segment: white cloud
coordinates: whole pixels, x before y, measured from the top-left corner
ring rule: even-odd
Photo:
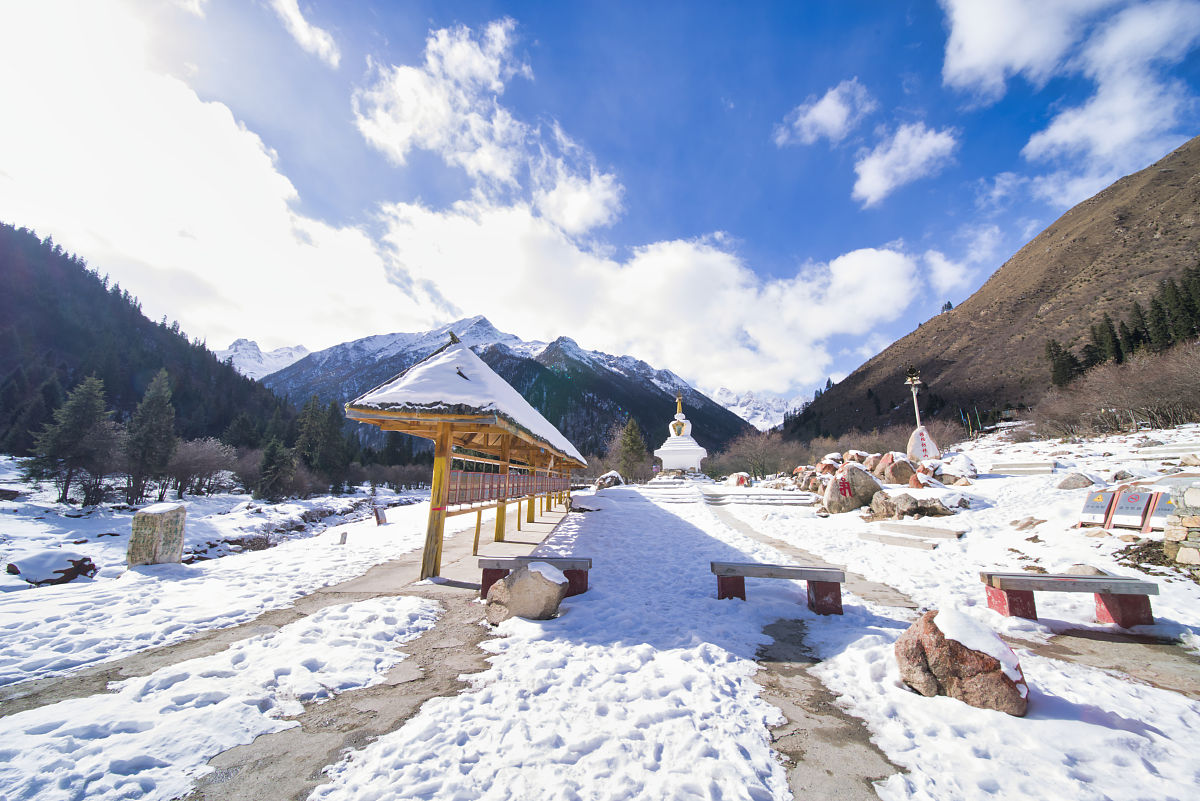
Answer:
[[[35,125],[0,124],[0,219],[48,234],[139,297],[148,316],[178,319],[185,331],[221,348],[240,335],[253,338],[268,347],[302,343],[314,349],[372,333],[428,324],[432,318],[386,278],[384,261],[371,238],[358,228],[331,226],[295,213],[296,189],[276,168],[273,153],[220,103],[201,101],[183,81],[149,71],[144,58],[151,35],[137,15],[120,3],[46,2],[6,6],[0,18],[0,105],[10,120],[37,120]]]
[[[922,122],[900,125],[893,136],[881,142],[871,151],[862,156],[855,166],[857,177],[851,196],[862,201],[864,207],[875,206],[899,186],[940,172],[951,158],[958,144],[955,129],[930,130]]]
[[[531,131],[497,102],[508,80],[516,74],[532,77],[528,67],[514,58],[512,51],[514,20],[506,19],[490,23],[479,38],[463,25],[431,32],[426,44],[424,63],[419,67],[404,65],[378,68],[372,86],[356,91],[353,101],[356,123],[364,138],[397,165],[404,165],[409,151],[421,149],[438,153],[450,164],[464,168],[472,177],[509,185],[514,184]]]
[[[994,271],[1004,239],[1002,230],[997,225],[981,225],[965,228],[959,232],[955,238],[963,243],[963,256],[961,261],[952,260],[940,251],[929,249],[923,257],[928,273],[927,278],[931,286],[942,298],[971,286],[978,279],[981,268]]]
[[[600,171],[589,154],[575,142],[556,123],[552,126],[554,148],[542,146],[538,155],[531,159],[531,177],[533,204],[540,214],[568,234],[579,235],[598,227],[607,226],[616,220],[622,209],[623,187],[614,176]]]
[[[174,0],[175,5],[191,14],[201,18],[205,17],[205,10],[208,0]]]
[[[916,260],[894,249],[861,249],[823,264],[809,265],[794,278],[770,281],[759,279],[733,254],[723,248],[718,238],[656,242],[639,248],[623,260],[579,247],[565,232],[523,204],[502,206],[469,200],[443,212],[412,204],[393,204],[386,208],[386,241],[397,269],[404,270],[448,319],[461,314],[485,313],[497,326],[528,338],[548,338],[567,333],[586,347],[617,353],[629,353],[703,383],[777,392],[823,379],[831,362],[826,343],[838,334],[863,334],[899,316],[917,291]],[[531,313],[530,299],[536,299],[536,313]]]
[[[384,152],[394,164],[403,165],[412,149],[423,149],[437,154],[448,164],[462,168],[475,182],[475,193],[494,202],[529,201],[542,216],[570,235],[582,235],[595,228],[611,224],[620,213],[623,187],[615,176],[598,168],[593,158],[551,121],[547,131],[519,120],[499,102],[509,80],[518,75],[532,80],[532,70],[513,56],[515,21],[507,18],[490,23],[479,36],[464,26],[430,32],[422,66],[398,65],[377,68],[372,85],[354,93],[354,109],[359,130],[370,144]]]
[[[1187,109],[1196,103],[1186,86],[1168,79],[1159,72],[1160,65],[1179,62],[1200,40],[1200,3],[1169,0],[1126,8],[1104,24],[1086,44],[1076,63],[1077,69],[1096,83],[1096,91],[1084,104],[1058,112],[1048,127],[1032,136],[1021,152],[1030,161],[1064,165],[1061,169],[1036,179],[1034,193],[1060,206],[1071,206],[1128,173],[1139,169],[1185,141],[1187,136],[1177,130]]]
[[[877,104],[856,77],[845,81],[830,89],[819,99],[811,96],[787,115],[783,123],[776,126],[773,138],[777,146],[800,144],[812,145],[822,136],[834,143],[840,142],[868,114],[876,109]]]
[[[1071,49],[1085,35],[1088,19],[1117,0],[986,0],[940,0],[950,28],[943,67],[943,81],[946,86],[975,92],[982,100],[995,101],[1004,95],[1008,77],[1021,75],[1037,86],[1043,85],[1063,64]]]
[[[930,283],[939,295],[945,295],[953,291],[967,286],[972,276],[972,269],[965,263],[952,261],[939,251],[929,250],[924,255],[924,260],[928,268]]]
[[[309,23],[300,10],[297,0],[271,0],[271,6],[295,41],[307,52],[317,56],[330,67],[336,69],[340,60],[340,52],[332,36],[326,31]]]
[[[985,179],[980,179],[976,196],[976,206],[981,209],[994,211],[1005,207],[1013,201],[1029,179],[1014,172],[1006,171],[996,175],[989,181]]]

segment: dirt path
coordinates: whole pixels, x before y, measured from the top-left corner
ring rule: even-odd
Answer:
[[[482,608],[461,590],[454,596],[412,587],[402,594],[436,598],[445,608],[433,629],[399,649],[410,657],[391,671],[384,683],[369,688],[341,693],[325,703],[309,705],[303,714],[292,719],[300,726],[264,736],[213,757],[208,764],[216,770],[200,779],[186,801],[223,801],[305,799],[325,778],[324,770],[339,761],[346,749],[360,749],[376,738],[399,728],[431,698],[455,695],[467,686],[459,677],[487,669],[484,652],[477,645],[485,638],[494,636],[483,622]]]
[[[893,764],[870,740],[870,734],[864,722],[848,714],[836,705],[834,695],[807,670],[816,660],[803,645],[805,628],[802,620],[778,620],[763,630],[776,641],[759,649],[757,657],[761,669],[754,678],[762,688],[762,698],[782,711],[786,721],[772,729],[772,746],[782,755],[787,770],[789,786],[795,799],[828,799],[840,801],[879,801],[872,783],[904,770]]]

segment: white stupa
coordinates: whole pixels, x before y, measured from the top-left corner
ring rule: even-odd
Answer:
[[[691,436],[692,424],[686,418],[682,410],[682,394],[677,392],[677,411],[672,422],[668,424],[669,436],[660,448],[654,451],[654,455],[662,461],[663,472],[677,470],[692,473],[699,473],[701,460],[707,456],[707,452]]]

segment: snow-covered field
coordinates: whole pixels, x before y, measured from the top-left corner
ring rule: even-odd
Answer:
[[[876,787],[883,799],[1192,799],[1200,797],[1200,773],[1192,745],[1200,740],[1200,702],[1120,674],[1016,650],[1030,688],[1030,714],[1021,719],[911,692],[901,683],[891,647],[916,614],[844,593],[844,616],[820,617],[806,610],[802,583],[747,579],[747,602],[717,601],[709,560],[788,561],[779,551],[730,528],[704,502],[665,502],[631,488],[613,488],[580,500],[597,511],[569,516],[543,552],[591,556],[590,591],[564,601],[563,614],[550,622],[506,621],[487,642],[491,665],[459,695],[431,700],[401,728],[345,755],[312,798],[789,799],[785,769],[772,752],[768,725],[783,720],[753,682],[763,626],[783,616],[804,621],[806,643],[822,661],[811,670],[852,714],[864,720],[875,744],[902,770]],[[398,658],[394,647],[433,625],[437,609],[415,598],[390,598],[325,609],[274,633],[110,687],[111,692],[0,717],[0,798],[170,798],[185,791],[213,755],[283,726],[299,704],[377,682]],[[986,608],[979,570],[1020,570],[1032,563],[1054,573],[1081,562],[1125,575],[1143,575],[1114,558],[1125,541],[1074,525],[1086,491],[1054,489],[1066,471],[1080,470],[1108,480],[1117,470],[1155,476],[1163,464],[1135,458],[1142,440],[1200,441],[1200,427],[1077,443],[1007,443],[992,435],[963,448],[984,472],[971,487],[919,492],[968,499],[971,508],[932,523],[969,532],[928,552],[858,540],[871,527],[853,513],[821,519],[808,508],[747,504],[722,507],[765,536],[792,544],[905,593],[924,609],[952,606],[993,631],[1034,643],[1066,629],[1112,629],[1092,622],[1091,596],[1041,593],[1038,623],[1002,617]],[[123,569],[123,546],[110,545],[97,578],[0,594],[0,684],[64,673],[209,628],[232,625],[419,546],[428,504],[390,509],[390,525],[347,523],[270,548],[190,564]],[[0,506],[0,548],[51,547],[107,528],[128,536],[128,514],[93,512],[94,524],[24,498]],[[1158,567],[1154,634],[1180,638],[1192,652],[1200,650],[1200,585]],[[993,462],[1051,458],[1065,468],[1053,475],[1000,477],[985,472]],[[1024,531],[1011,523],[1029,516],[1045,521]],[[189,523],[215,517],[189,507]],[[235,509],[244,499],[203,501]]]

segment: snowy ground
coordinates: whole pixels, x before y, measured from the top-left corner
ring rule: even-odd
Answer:
[[[891,646],[915,615],[845,593],[843,617],[816,617],[803,606],[803,584],[763,579],[747,580],[748,602],[717,601],[709,560],[785,561],[780,553],[728,528],[706,504],[654,501],[635,489],[615,487],[583,501],[596,512],[570,515],[544,551],[593,557],[589,592],[565,601],[562,616],[546,622],[506,621],[486,644],[492,663],[461,695],[431,700],[400,729],[346,755],[312,798],[786,799],[786,773],[771,751],[768,725],[781,719],[752,680],[763,626],[783,616],[805,621],[807,643],[823,661],[812,670],[869,729],[874,743],[905,770],[881,783],[877,792],[885,799],[1193,799],[1200,796],[1200,773],[1190,748],[1200,737],[1200,703],[1115,673],[1017,651],[1032,693],[1029,716],[1020,719],[910,692],[900,682]],[[0,718],[0,798],[172,798],[220,751],[286,725],[297,704],[376,682],[395,662],[394,646],[431,626],[437,609],[415,599],[393,598],[328,609],[264,637],[112,687],[113,691]],[[0,684],[54,674],[183,637],[199,629],[231,625],[419,546],[428,509],[425,503],[391,510],[387,528],[363,520],[271,548],[183,566],[157,566],[128,571],[111,561],[95,580],[0,594]],[[1137,576],[1113,557],[1124,541],[1073,527],[1086,491],[1056,490],[1057,475],[981,478],[970,487],[922,492],[965,496],[972,507],[937,523],[969,532],[931,552],[894,548],[856,538],[867,526],[854,513],[818,519],[810,509],[749,504],[725,507],[756,529],[905,592],[925,608],[953,606],[992,630],[1036,641],[1062,629],[1096,628],[1089,595],[1039,594],[1039,623],[1002,618],[986,608],[978,571],[1039,565],[1053,573],[1078,562]],[[992,462],[1050,458],[1106,479],[1119,469],[1151,475],[1163,465],[1134,459],[1142,435],[1073,444],[1013,444],[987,437],[965,449],[985,472]],[[1179,576],[1153,575],[1162,592],[1154,600],[1155,632],[1200,645],[1200,586]],[[27,507],[0,515],[6,549],[22,546],[18,532],[32,531]],[[1163,442],[1200,440],[1200,428],[1147,434]],[[1028,515],[1047,522],[1020,532],[1010,523]]]

